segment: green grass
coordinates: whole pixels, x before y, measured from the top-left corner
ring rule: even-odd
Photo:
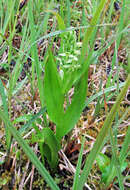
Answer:
[[[129,129],[125,130],[126,137],[122,141],[121,150],[118,148],[119,144],[118,134],[121,131],[119,127],[129,112],[126,108],[127,104],[123,107],[122,101],[127,101],[124,99],[130,84],[130,64],[129,55],[125,54],[125,61],[119,61],[119,50],[128,52],[129,41],[128,43],[129,24],[128,19],[129,15],[128,0],[119,1],[120,10],[115,11],[114,6],[114,0],[88,1],[72,1],[68,0],[64,1],[43,1],[29,0],[19,11],[20,0],[0,0],[0,68],[7,68],[6,75],[1,72],[0,81],[0,124],[4,123],[4,129],[5,139],[5,151],[10,159],[12,151],[10,147],[14,145],[14,139],[15,139],[41,175],[52,189],[59,189],[56,183],[56,179],[50,176],[54,174],[51,169],[46,169],[45,159],[57,174],[58,162],[58,152],[61,147],[64,149],[63,139],[67,143],[63,137],[70,136],[76,132],[74,128],[78,123],[85,107],[93,110],[95,121],[104,115],[102,126],[94,143],[92,150],[86,156],[86,160],[83,168],[82,165],[83,151],[87,140],[84,136],[78,160],[73,185],[73,190],[81,190],[86,182],[92,188],[89,176],[92,170],[96,170],[94,163],[98,155],[106,144],[110,144],[110,167],[114,173],[108,175],[103,188],[107,189],[111,183],[116,183],[121,190],[125,188],[123,181],[124,177],[122,173],[122,165],[127,162],[129,139],[130,138]],[[32,150],[31,146],[33,140],[38,143],[40,152],[42,157],[42,163]],[[31,60],[31,64],[24,80],[18,81],[29,57]],[[109,76],[104,77],[105,70],[103,64],[107,67],[107,63],[110,63],[112,67]],[[30,129],[34,129],[33,135],[27,139],[28,143],[24,140],[23,135],[27,135]],[[94,78],[90,79],[89,73],[92,66],[96,70],[90,75],[93,77],[99,72],[98,78]],[[95,42],[100,39],[101,45],[98,50],[94,52]],[[121,68],[125,73],[125,81],[120,83],[120,78]],[[16,114],[14,108],[20,104],[22,108],[22,112]],[[12,71],[9,69],[12,59],[16,63]],[[14,43],[14,37],[20,38],[20,42]],[[126,114],[124,116],[120,114],[122,106]],[[114,106],[109,105],[109,101],[114,101]],[[70,91],[74,90],[72,97],[70,97]],[[16,26],[22,27],[19,32]],[[96,81],[101,81],[99,87]],[[100,188],[104,185],[99,182]],[[97,169],[97,175],[101,177]],[[113,56],[110,55],[112,48]],[[93,103],[96,107],[91,108]],[[36,115],[34,110],[36,104]],[[29,111],[28,103],[31,108]],[[114,20],[119,16],[116,22]],[[116,46],[112,47],[113,43]],[[107,109],[105,102],[107,102]]]

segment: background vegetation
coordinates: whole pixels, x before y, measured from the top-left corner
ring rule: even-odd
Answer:
[[[118,1],[112,0],[103,0],[99,1],[91,0],[86,1],[54,0],[50,1],[30,0],[0,0],[0,139],[0,189],[39,189],[66,189],[71,190],[90,189],[128,189],[130,185],[129,180],[129,148],[130,130],[129,121],[130,111],[129,107],[130,101],[130,67],[129,44],[129,0],[123,0]]]

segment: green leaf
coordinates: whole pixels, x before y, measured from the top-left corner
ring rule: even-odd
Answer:
[[[24,115],[19,117],[15,119],[14,118],[13,124],[15,124],[21,122],[26,122],[32,118],[32,115],[30,115],[24,114]]]
[[[74,180],[72,189],[74,190],[78,188],[78,183],[80,172],[81,166],[82,164],[83,152],[85,140],[85,137],[83,137],[82,143],[79,155],[78,160],[77,166],[76,167],[76,171],[74,176]]]
[[[60,30],[65,30],[65,28],[66,28],[63,20],[61,16],[57,13],[53,11],[51,11],[56,17],[56,18],[58,22],[58,26]]]
[[[111,168],[110,163],[104,170],[102,173],[101,182],[105,184],[108,182],[106,181],[112,181],[113,177],[114,177],[116,172],[114,167],[112,167]]]
[[[103,153],[99,153],[97,157],[96,158],[97,163],[99,168],[100,168],[100,169],[102,173],[105,169],[110,163],[110,158],[109,160],[108,156],[104,155]]]
[[[37,114],[33,115],[31,119],[23,126],[19,129],[20,134],[22,134],[26,131],[24,130],[27,130],[32,127],[32,123],[34,123],[41,115],[45,114],[46,110],[46,107],[45,107],[41,108],[41,109]]]
[[[49,57],[47,62],[45,66],[45,70],[44,85],[44,94],[46,102],[46,106],[47,108],[48,114],[51,120],[56,123],[60,123],[62,118],[63,112],[64,112],[63,109],[64,95],[62,94],[61,83],[61,79],[58,73],[56,65],[54,61],[54,59],[52,55],[51,51],[49,51]]]
[[[59,190],[59,189],[52,177],[50,176],[48,172],[43,165],[39,160],[36,155],[26,142],[21,136],[19,132],[16,129],[11,123],[7,117],[0,108],[0,118],[4,121],[5,125],[9,128],[8,129],[19,144],[22,148],[28,157],[34,165],[39,172],[44,178],[48,184],[51,188],[51,189],[55,190]]]
[[[0,82],[0,93],[2,100],[3,104],[4,112],[8,118],[8,109],[7,100],[6,102],[7,97],[6,97],[3,85],[1,79]]]
[[[86,72],[80,79],[78,83],[75,85],[75,89],[74,96],[72,100],[72,102],[68,107],[66,111],[62,120],[64,121],[60,124],[62,125],[58,125],[56,129],[56,135],[59,140],[61,138],[66,134],[72,129],[73,129],[74,126],[80,117],[80,115],[83,109],[86,97],[87,85],[87,79]]]
[[[42,148],[43,154],[47,159],[52,169],[53,168],[55,169],[57,167],[58,161],[58,152],[61,148],[61,146],[59,142],[56,138],[56,137],[53,132],[50,128],[44,128],[41,133],[42,138],[44,139],[44,143],[42,143],[43,149]]]
[[[98,97],[95,109],[94,115],[96,118],[99,114],[101,109],[101,105],[100,101],[101,97]],[[102,88],[102,80],[100,80],[100,85],[99,89],[100,87],[99,92],[100,92]]]
[[[71,72],[69,70],[65,72],[64,73],[63,80],[62,85],[63,83],[62,88],[62,92],[65,94],[69,91],[72,86],[72,80],[73,82],[76,76],[77,72],[76,70],[75,72],[75,70]]]
[[[110,128],[112,124],[112,122],[114,119],[115,115],[119,108],[120,104],[124,97],[128,89],[130,82],[130,76],[129,74],[125,83],[124,87],[118,96],[115,103],[112,108],[106,119],[102,128],[97,138],[95,143],[94,144],[93,148],[87,158],[85,164],[84,168],[81,174],[81,176],[79,182],[79,188],[80,186],[79,190],[81,190],[83,186],[86,181],[93,164],[94,161],[96,157],[99,153],[100,149],[101,149],[103,144],[104,144],[105,139],[108,134]]]
[[[111,168],[111,162],[108,166],[103,169],[102,173],[102,177],[101,181],[106,184],[110,184],[110,183],[114,178],[116,175],[116,169],[114,164]],[[128,162],[123,162],[121,165],[121,172],[123,172],[126,168],[128,164],[126,163]]]
[[[9,117],[8,112],[8,105],[6,99],[7,99],[4,89],[4,87],[1,80],[0,81],[0,94],[2,99],[4,112],[6,114],[7,118]],[[11,141],[11,135],[7,127],[5,125],[5,131],[6,141],[7,149],[9,150],[10,149]]]
[[[130,143],[130,125],[129,125],[125,136],[125,140],[124,140],[120,154],[120,158],[119,156],[120,162],[123,162],[125,160],[127,156]],[[130,107],[129,109],[128,112],[130,109]]]
[[[65,84],[65,88],[64,91],[74,84],[83,74],[84,73],[89,69],[90,61],[93,54],[93,52],[91,49],[88,53],[87,51],[89,46],[89,42],[93,43],[95,38],[96,34],[95,36],[97,29],[97,27],[96,26],[99,21],[100,16],[106,2],[106,0],[102,0],[101,2],[100,0],[99,6],[98,6],[96,11],[90,23],[90,27],[88,27],[84,35],[84,37],[82,45],[81,54],[79,58],[78,63],[82,66],[81,69],[74,73],[75,76],[73,80],[71,80]],[[87,52],[88,54],[86,57]]]

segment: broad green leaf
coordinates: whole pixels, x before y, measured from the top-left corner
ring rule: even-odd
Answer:
[[[108,180],[110,183],[116,174],[116,172],[115,167],[111,167],[110,163],[106,168],[105,167],[102,173],[101,181],[105,184],[106,184]]]
[[[62,94],[61,83],[61,79],[58,73],[57,68],[52,55],[51,51],[49,51],[49,57],[47,62],[45,66],[45,70],[44,85],[44,94],[46,102],[46,106],[47,108],[48,114],[51,120],[56,123],[60,123],[62,119],[63,113],[63,109],[64,95]]]
[[[66,134],[72,129],[73,129],[74,126],[80,117],[80,115],[83,109],[86,97],[87,87],[87,75],[84,74],[79,81],[75,86],[74,96],[72,100],[72,102],[68,107],[66,111],[62,120],[62,121],[61,125],[58,125],[56,129],[56,135],[59,140],[61,138]]]
[[[77,74],[77,71],[74,71],[70,73],[70,71],[66,71],[64,74],[63,80],[62,83],[63,84],[62,87],[62,91],[65,95],[67,93],[72,86],[73,83],[71,82],[74,81]]]
[[[53,132],[50,128],[44,128],[41,133],[41,135],[44,140],[43,144],[42,142],[43,149],[43,153],[44,155],[47,159],[52,169],[53,168],[55,169],[57,167],[58,161],[58,152],[61,148],[61,146],[59,142]]]
[[[109,184],[110,184],[116,175],[116,170],[115,165],[112,165],[111,167],[112,162],[111,160],[111,162],[108,166],[103,169],[102,174],[102,179],[101,179],[103,183],[105,183],[107,187],[108,185]],[[120,167],[121,167],[121,172],[123,172],[126,168],[128,164],[126,163],[128,162],[123,162]]]
[[[97,157],[96,158],[97,163],[102,173],[104,171],[106,167],[110,164],[110,159],[108,158],[109,157],[104,154],[103,153],[99,153]]]

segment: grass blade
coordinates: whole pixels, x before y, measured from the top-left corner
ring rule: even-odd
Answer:
[[[85,103],[84,108],[87,106],[93,101],[99,97],[103,95],[103,92],[105,94],[114,90],[116,90],[116,86],[112,86],[107,88],[103,91],[103,90],[97,93],[89,98],[88,99]],[[125,83],[124,82],[120,84],[119,83],[119,88],[123,87]]]
[[[117,174],[120,189],[123,190],[124,190],[123,183],[123,177],[121,173],[121,166],[119,160],[117,156],[117,150],[116,145],[114,141],[112,130],[110,127],[110,139],[112,148],[113,162],[113,166],[115,166],[116,176]]]
[[[71,19],[70,5],[70,1],[68,0],[66,2],[67,12],[67,16],[66,14],[67,20],[66,26],[69,27],[70,27]]]
[[[120,153],[120,162],[123,162],[125,159],[127,155],[127,151],[130,143],[130,126],[129,126],[127,131],[123,145]]]
[[[119,106],[125,95],[128,89],[130,82],[130,74],[129,74],[126,81],[125,85],[121,92],[118,96],[116,102],[113,106],[105,121],[103,126],[97,138],[92,150],[91,151],[86,160],[84,168],[79,181],[79,190],[81,190],[82,189],[84,184],[86,181],[93,164],[94,161],[101,148],[106,136],[107,136],[109,130],[111,126],[112,122],[114,119],[115,115],[119,108]]]
[[[24,130],[28,130],[31,126],[34,121],[38,118],[41,116],[39,115],[43,115],[46,111],[46,107],[42,108],[41,109],[41,110],[30,119],[24,126],[19,129],[20,134],[22,134],[26,131]]]
[[[35,68],[36,70],[37,78],[37,82],[40,96],[40,100],[43,108],[44,106],[44,98],[43,87],[43,83],[42,70],[41,70],[39,61],[38,52],[37,46],[35,43],[34,46],[31,47],[31,56],[34,61],[32,61],[32,87],[34,91],[35,83]],[[29,20],[31,35],[30,34],[31,38],[31,44],[33,44],[36,39],[37,35],[37,33],[35,29],[35,24],[34,20],[33,9],[32,4],[33,6],[33,2],[34,1],[30,0],[28,4],[28,10],[29,8],[28,15]],[[48,20],[48,17],[47,18]],[[47,22],[46,23],[47,25]]]
[[[83,151],[85,141],[85,137],[84,136],[82,143],[82,145],[80,151],[77,165],[76,170],[76,172],[74,178],[73,188],[71,189],[75,190],[78,190],[78,184],[80,173],[81,165],[82,161]]]
[[[58,186],[57,186],[52,178],[47,171],[43,165],[39,160],[35,154],[26,142],[20,135],[18,131],[13,126],[9,120],[6,116],[2,111],[0,108],[0,116],[2,120],[3,120],[5,124],[8,128],[8,129],[19,144],[21,146],[25,153],[37,169],[42,176],[43,176],[45,180],[48,184],[53,190],[59,190]]]
[[[8,113],[8,109],[7,100],[6,102],[7,97],[6,97],[3,85],[1,79],[0,81],[0,94],[2,99],[4,112],[7,118],[9,117]],[[11,149],[10,148],[11,142],[11,135],[6,125],[5,126],[5,130],[6,142],[7,150]]]

